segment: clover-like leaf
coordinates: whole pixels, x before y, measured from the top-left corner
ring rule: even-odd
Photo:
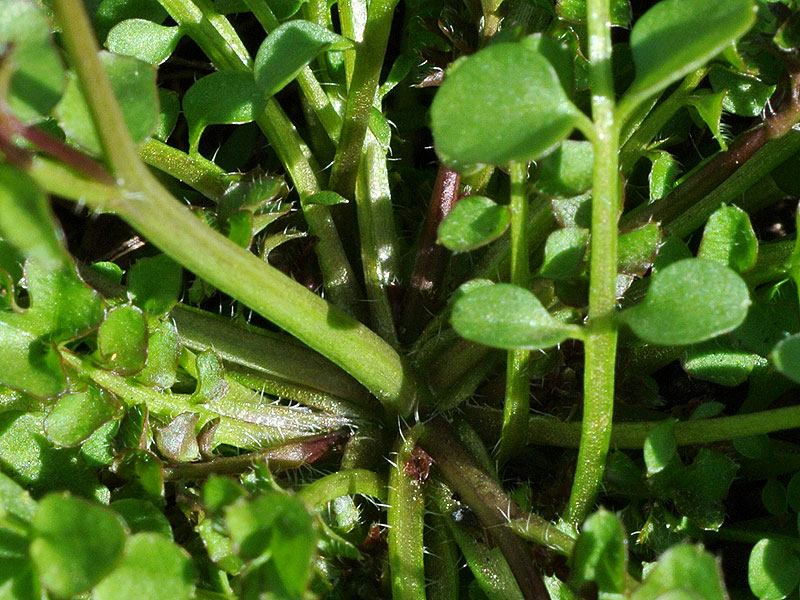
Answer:
[[[156,72],[152,66],[135,58],[102,51],[99,55],[123,114],[124,120],[135,144],[144,140],[155,130],[159,116],[158,98],[155,78]],[[55,109],[60,124],[68,136],[94,154],[101,154],[101,145],[95,129],[91,114],[81,91],[77,77],[74,72],[70,72],[65,92]]]
[[[710,3],[705,0],[664,0],[657,3],[636,22],[631,33],[630,44],[636,70],[636,78],[626,94],[629,99],[639,102],[656,93],[707,62],[727,47],[729,43],[746,33],[755,20],[756,10],[752,0],[728,0],[724,2]]]
[[[27,0],[6,0],[0,12],[0,45],[9,44],[13,47],[12,57],[14,69],[11,77],[7,100],[12,112],[22,121],[36,120],[46,116],[60,98],[65,86],[64,68],[58,53],[52,43],[50,34],[51,30],[48,20],[36,4]]]
[[[583,525],[572,555],[572,575],[578,586],[587,581],[596,581],[600,593],[621,593],[624,585],[627,561],[627,550],[624,530],[619,520],[613,513],[602,509],[587,518]]]
[[[760,540],[752,549],[748,564],[748,580],[750,588],[754,595],[761,600],[781,600],[795,590],[800,582],[800,559],[790,546],[779,540],[766,538]]]
[[[507,206],[499,205],[489,198],[482,196],[468,196],[459,200],[438,228],[438,243],[455,252],[466,252],[483,246],[495,240],[505,232],[510,223],[510,212]]]
[[[582,194],[592,187],[593,150],[591,142],[581,141],[565,140],[558,148],[539,162],[536,183],[536,187],[540,193],[549,196],[573,197]]]
[[[153,532],[146,532],[133,535],[128,539],[120,565],[97,585],[93,591],[92,597],[97,600],[140,600],[146,598],[150,600],[187,600],[192,596],[194,578],[191,560],[187,553],[168,538]]]
[[[139,259],[128,272],[127,279],[127,284],[136,305],[146,312],[153,315],[159,315],[167,313],[177,301],[181,290],[182,268],[165,254]]]
[[[98,331],[98,348],[106,368],[122,374],[130,374],[140,371],[144,366],[147,355],[147,326],[143,313],[138,307],[131,305],[123,305],[114,308],[107,314]]]
[[[561,322],[552,317],[533,293],[521,287],[509,284],[497,284],[490,286],[483,286],[465,293],[454,304],[451,316],[451,323],[458,334],[465,338],[488,346],[505,349],[541,349],[551,347],[571,337],[580,337],[582,333],[580,327]]]
[[[44,422],[44,429],[48,439],[57,445],[69,447],[77,445],[87,439],[99,428],[114,417],[117,411],[117,404],[114,398],[106,391],[89,385],[86,390],[70,393],[63,396],[51,410]]]
[[[589,240],[589,230],[575,227],[567,227],[554,231],[549,235],[545,245],[544,257],[542,265],[537,276],[559,280],[572,278],[578,275],[586,253]]]
[[[352,48],[353,44],[350,40],[338,35],[323,27],[309,21],[293,20],[281,25],[270,33],[261,45],[256,55],[254,66],[255,81],[265,96],[273,96],[294,79],[303,68],[320,54],[328,49],[341,50]]]
[[[106,40],[105,44],[110,51],[122,55],[131,56],[152,65],[158,65],[166,61],[174,51],[184,32],[180,26],[163,26],[153,22],[142,19],[129,19],[119,23],[111,29]]]
[[[59,596],[71,597],[89,590],[116,566],[121,557],[125,543],[126,535],[121,518],[112,511],[91,502],[64,494],[53,494],[45,497],[39,502],[32,521],[34,537],[30,547],[30,553],[45,587]]]
[[[183,110],[189,126],[189,134],[190,152],[197,153],[201,134],[207,126],[217,124],[238,124],[251,122],[256,119],[266,106],[267,97],[257,85],[251,73],[220,71],[206,76],[196,81],[187,91],[183,99]]]
[[[740,273],[747,271],[755,265],[758,248],[758,241],[747,213],[736,206],[722,206],[713,213],[706,224],[697,257],[718,262]]]
[[[700,342],[733,330],[745,320],[750,303],[749,293],[745,283],[734,271],[715,262],[701,259],[683,259],[672,264],[655,274],[644,301],[636,306],[621,312],[619,316],[641,339],[655,344],[668,345],[682,345]]]
[[[461,170],[480,164],[506,165],[513,161],[526,162],[540,157],[568,135],[575,126],[579,112],[569,100],[553,67],[543,54],[523,42],[498,43],[457,61],[451,66],[443,83],[435,97],[431,110],[431,123],[437,153],[444,162]]]

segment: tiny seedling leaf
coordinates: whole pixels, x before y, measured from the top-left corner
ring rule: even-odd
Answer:
[[[153,133],[158,122],[159,111],[155,68],[135,58],[102,51],[99,55],[123,114],[124,119],[132,138],[135,143],[143,141]],[[80,89],[80,85],[74,72],[70,72],[65,92],[55,109],[60,124],[70,139],[74,140],[91,152],[97,154],[101,154],[101,145],[96,132],[91,114]]]
[[[293,20],[281,25],[270,33],[261,45],[256,55],[254,66],[255,81],[264,96],[268,97],[277,93],[293,80],[303,68],[320,54],[328,49],[341,50],[352,48],[352,42],[315,23],[302,20]]]
[[[64,494],[53,494],[45,497],[39,502],[33,518],[33,540],[30,547],[30,554],[44,586],[58,596],[71,597],[89,590],[114,568],[121,558],[126,537],[122,519],[114,512],[91,502]]]
[[[117,404],[113,397],[106,391],[89,385],[86,390],[67,394],[61,397],[45,419],[44,428],[48,439],[57,445],[69,447],[77,445],[87,439],[99,428],[115,416],[117,409]]]
[[[177,301],[181,290],[182,267],[165,254],[139,259],[128,272],[127,279],[127,285],[136,305],[149,314],[160,315],[167,313]]]
[[[544,257],[542,265],[537,275],[541,277],[559,280],[572,278],[578,275],[586,253],[589,240],[589,230],[573,227],[567,227],[553,232],[549,235],[545,245]]]
[[[800,560],[794,551],[784,543],[778,540],[766,538],[760,540],[753,548],[750,555],[748,565],[748,580],[750,588],[754,595],[761,600],[781,600],[795,590],[800,582]]]
[[[187,91],[183,99],[183,109],[189,128],[190,152],[197,153],[201,134],[207,126],[217,124],[238,124],[254,121],[265,108],[267,99],[262,90],[257,86],[251,73],[220,71],[206,76],[196,81]]]
[[[645,100],[699,67],[721,52],[734,40],[746,33],[755,20],[756,12],[754,3],[750,0],[728,0],[724,2],[710,3],[705,0],[663,0],[651,8],[635,23],[631,33],[630,44],[636,69],[636,78],[626,94],[637,102]]]
[[[6,0],[0,12],[0,44],[11,44],[13,49],[11,57],[13,71],[6,100],[12,112],[22,121],[38,120],[46,116],[62,95],[65,86],[64,69],[58,53],[51,42],[50,26],[46,17],[36,5],[28,0]]]
[[[668,345],[683,345],[701,342],[736,328],[744,321],[750,302],[749,292],[745,283],[734,271],[715,262],[701,259],[683,259],[672,264],[655,274],[644,301],[637,305],[620,313],[620,319],[629,326],[641,339],[655,344]]]
[[[431,110],[431,123],[436,149],[441,159],[448,164],[461,170],[481,164],[506,165],[513,161],[526,162],[540,157],[568,135],[575,125],[578,111],[567,97],[555,70],[545,56],[523,42],[500,43],[483,49],[471,56],[460,59],[451,66],[443,83],[435,97]]]
[[[697,257],[718,262],[740,273],[747,271],[755,265],[758,248],[758,241],[747,213],[736,206],[722,206],[713,213],[706,224]]]
[[[158,65],[166,61],[174,51],[183,34],[182,28],[177,26],[169,27],[160,25],[151,21],[140,19],[130,19],[121,22],[114,26],[109,33],[105,43],[106,47],[112,52],[122,55],[131,56],[152,65]]]
[[[624,586],[627,558],[625,533],[619,519],[612,513],[602,509],[586,519],[573,551],[571,575],[578,586],[587,581],[596,581],[600,593],[622,593]]]
[[[582,194],[590,189],[592,185],[593,151],[591,142],[581,141],[565,140],[557,149],[540,161],[535,185],[540,193],[547,196],[559,197],[572,197]]]
[[[469,196],[459,200],[450,213],[441,224],[438,231],[438,242],[453,252],[466,252],[483,246],[499,238],[508,228],[510,221],[510,212],[507,206],[499,205],[489,198],[481,196]]]
[[[140,600],[144,598],[151,600],[187,600],[192,596],[194,575],[190,558],[185,551],[163,536],[152,532],[134,534],[128,539],[123,557],[118,567],[99,583],[93,591],[93,598],[97,600]]]
[[[143,313],[138,307],[131,305],[122,305],[114,308],[107,314],[98,331],[98,348],[104,363],[104,368],[123,374],[130,374],[140,371],[144,366],[147,355],[147,324]]]
[[[551,347],[571,337],[579,337],[582,333],[579,327],[563,323],[553,318],[542,305],[533,293],[521,287],[509,284],[498,284],[471,290],[454,302],[450,321],[458,334],[465,338],[488,346],[505,349],[542,349]]]

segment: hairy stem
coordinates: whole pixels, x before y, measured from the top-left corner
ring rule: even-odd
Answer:
[[[618,156],[618,130],[615,118],[613,74],[611,68],[612,50],[609,0],[587,0],[592,110],[595,130],[594,151],[589,307],[585,353],[584,404],[582,434],[575,477],[568,505],[563,517],[569,523],[580,523],[590,511],[602,480],[610,440],[614,393],[614,381],[617,333],[615,319],[617,260],[617,226],[620,182]]]

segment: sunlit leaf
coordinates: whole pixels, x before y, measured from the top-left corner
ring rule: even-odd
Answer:
[[[786,544],[778,540],[766,538],[760,540],[752,549],[748,564],[748,580],[752,593],[761,600],[781,600],[795,590],[800,582],[800,559],[794,551]]]
[[[147,327],[144,315],[140,309],[132,305],[122,305],[110,310],[101,324],[98,333],[98,348],[106,368],[122,374],[130,374],[140,371],[144,366],[147,355]]]
[[[581,141],[565,140],[557,149],[539,162],[535,185],[540,193],[549,196],[559,196],[572,197],[583,193],[590,189],[592,185],[593,151],[591,142]]]
[[[674,464],[677,459],[677,444],[674,434],[675,420],[669,420],[654,428],[650,431],[644,443],[643,450],[644,459],[648,475],[654,475],[663,471]]]
[[[637,305],[620,313],[620,319],[630,327],[643,340],[662,345],[698,343],[734,329],[744,321],[751,302],[747,286],[735,272],[717,263],[701,259],[684,259],[672,264],[655,274],[644,301]]]
[[[588,581],[596,581],[600,593],[621,593],[624,586],[627,561],[627,550],[624,530],[618,518],[612,513],[601,509],[587,518],[583,525],[572,555],[572,576],[578,585]]]
[[[492,286],[480,287],[465,294],[456,301],[452,309],[451,322],[454,328],[462,337],[492,347],[507,349],[525,348],[536,349],[551,347],[571,337],[581,336],[580,328],[574,325],[569,325],[554,319],[542,305],[533,293],[521,287],[509,284],[497,284]]]
[[[164,26],[142,19],[129,19],[119,23],[111,29],[105,43],[107,48],[112,52],[122,55],[131,56],[153,65],[158,65],[166,61],[174,51],[183,34],[182,30],[179,26],[169,27]]]
[[[254,64],[255,80],[264,96],[272,96],[282,89],[297,76],[301,69],[327,49],[344,50],[352,47],[352,42],[311,21],[293,20],[281,25],[267,36],[257,52]]]
[[[44,427],[47,437],[54,443],[60,446],[76,446],[88,438],[101,426],[113,418],[117,411],[117,404],[114,398],[106,391],[89,385],[86,390],[67,394],[60,398],[45,420]]]
[[[642,583],[631,595],[632,600],[651,600],[678,592],[700,600],[725,600],[727,595],[722,582],[720,569],[717,560],[700,546],[686,545],[678,545],[666,551],[661,557]]]
[[[736,206],[722,206],[713,213],[706,224],[697,257],[718,262],[740,273],[747,271],[755,265],[758,248],[758,241],[747,213]]]
[[[681,167],[675,157],[665,151],[657,150],[647,154],[652,164],[649,176],[649,193],[650,201],[652,202],[666,196],[672,189],[678,176],[681,171]]]
[[[460,59],[451,66],[443,83],[436,94],[431,110],[431,123],[437,152],[443,161],[461,170],[479,164],[506,165],[513,161],[525,162],[538,158],[567,136],[575,126],[578,113],[565,94],[555,70],[545,57],[522,42],[491,45],[471,56]]]
[[[466,252],[483,246],[493,241],[502,235],[508,227],[510,222],[510,212],[507,206],[499,205],[489,198],[481,196],[468,196],[459,200],[450,213],[441,224],[438,230],[438,243],[455,252]]]
[[[153,315],[160,315],[168,312],[177,301],[181,290],[182,271],[181,267],[166,255],[162,254],[154,257],[144,258],[138,260],[129,271],[127,277],[127,285],[136,305],[146,312]]]
[[[662,238],[661,231],[658,225],[653,222],[637,229],[621,234],[618,240],[618,270],[622,273],[643,276],[652,265],[657,255]]]
[[[754,3],[750,0],[728,0],[724,2],[710,3],[705,0],[664,0],[657,3],[636,21],[631,33],[630,44],[636,69],[636,78],[625,95],[640,101],[658,92],[702,65],[719,53],[732,41],[747,32],[754,22],[756,14]]]
[[[573,227],[568,227],[554,231],[549,235],[545,245],[545,251],[542,265],[537,276],[559,280],[572,278],[578,275],[586,253],[589,240],[589,230]]]
[[[709,73],[709,81],[713,89],[724,94],[723,106],[725,110],[741,116],[752,117],[759,116],[777,87],[767,85],[755,77],[734,71],[720,65],[714,65]]]

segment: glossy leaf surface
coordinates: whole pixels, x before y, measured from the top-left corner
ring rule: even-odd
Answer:
[[[105,44],[111,52],[134,57],[144,62],[154,65],[158,65],[164,62],[174,51],[183,34],[181,27],[166,27],[153,22],[141,19],[129,19],[121,22],[114,26],[109,33]]]
[[[509,225],[511,216],[507,206],[499,205],[489,198],[481,196],[468,196],[459,200],[452,210],[439,227],[437,242],[454,252],[466,252],[483,246],[495,240],[505,232]]]
[[[432,129],[437,152],[444,162],[460,170],[479,164],[506,165],[513,161],[526,162],[539,157],[568,135],[575,125],[577,110],[568,99],[553,67],[541,53],[532,49],[523,42],[493,45],[454,63],[448,71],[446,79],[435,97],[431,112]]]
[[[755,19],[755,6],[751,0],[728,0],[724,2],[710,3],[705,0],[662,0],[646,12],[634,25],[631,35],[630,44],[636,70],[636,78],[626,94],[641,100],[658,92],[705,63],[723,50],[728,44],[748,31]]]
[[[653,276],[653,280],[643,302],[620,313],[620,319],[630,327],[643,340],[662,345],[697,343],[735,329],[745,320],[750,303],[749,293],[745,283],[730,269],[711,261],[700,259],[685,259],[671,264]]]
[[[570,337],[580,336],[580,328],[555,320],[542,305],[533,293],[521,287],[509,284],[497,284],[492,286],[481,287],[468,292],[458,299],[453,306],[451,321],[454,328],[462,337],[492,347],[507,349],[536,349],[552,347]]]

